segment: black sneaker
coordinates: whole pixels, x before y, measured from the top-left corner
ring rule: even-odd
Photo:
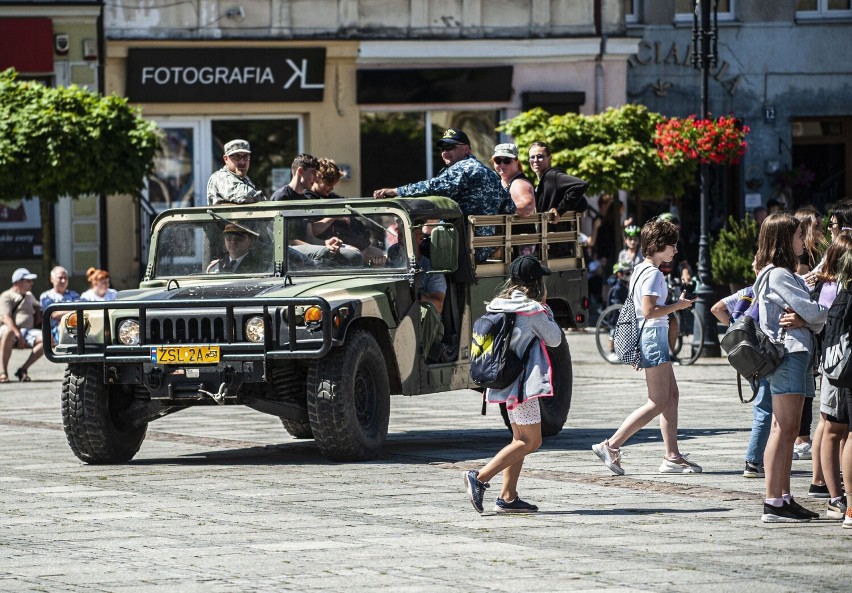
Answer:
[[[517,497],[516,497],[514,501],[508,502],[501,498],[497,499],[495,504],[494,511],[500,513],[533,513],[539,510],[537,506],[526,502]]]
[[[808,497],[817,498],[830,498],[830,494],[827,485],[824,484],[822,485],[811,484],[808,493]]]
[[[465,485],[469,499],[474,509],[480,513],[484,513],[483,500],[485,490],[489,487],[489,483],[483,483],[478,480],[478,472],[475,470],[470,470],[463,473]]]
[[[745,464],[745,468],[743,472],[743,477],[748,478],[764,478],[765,476],[764,466],[761,464],[756,464],[746,461]]]
[[[840,520],[844,518],[847,512],[847,502],[845,497],[841,497],[837,502],[829,502],[827,508],[826,515],[828,518]]]
[[[819,518],[819,513],[810,510],[804,507],[794,500],[792,497],[789,503],[785,503],[790,506],[789,507],[791,511],[809,519],[815,519]]]
[[[798,523],[809,522],[811,519],[794,512],[790,509],[790,504],[785,502],[782,507],[776,507],[764,502],[763,509],[762,522],[767,523]]]

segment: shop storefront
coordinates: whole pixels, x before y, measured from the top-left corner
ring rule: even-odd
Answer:
[[[205,187],[211,173],[222,166],[223,144],[233,138],[244,138],[252,144],[251,179],[268,195],[290,180],[290,163],[300,151],[334,159],[349,174],[336,190],[346,196],[370,195],[373,189],[407,183],[434,175],[443,165],[434,150],[435,136],[448,127],[461,127],[471,136],[474,154],[485,162],[500,139],[495,129],[500,121],[538,104],[555,112],[590,112],[625,103],[627,58],[636,48],[635,40],[612,40],[602,56],[600,39],[502,41],[497,52],[492,41],[479,40],[443,42],[422,41],[228,42],[109,42],[107,66],[107,91],[125,95],[164,131],[163,149],[142,200],[111,201],[108,216],[110,255],[113,269],[141,270],[149,226],[155,215],[167,207],[206,204]],[[137,280],[128,276],[127,286]]]

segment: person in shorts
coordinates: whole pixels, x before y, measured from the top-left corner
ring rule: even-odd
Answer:
[[[510,278],[503,284],[499,293],[486,307],[489,312],[515,313],[516,317],[510,344],[513,351],[521,358],[532,343],[522,374],[508,387],[501,389],[487,389],[485,396],[489,403],[506,405],[513,440],[481,469],[464,471],[464,481],[471,504],[477,512],[484,513],[483,498],[491,478],[502,472],[503,476],[501,492],[495,503],[494,511],[500,513],[528,513],[537,511],[539,507],[519,499],[517,484],[525,457],[538,449],[542,443],[540,397],[553,397],[552,369],[546,347],[558,347],[563,339],[563,333],[546,301],[547,293],[543,277],[552,273],[532,255],[522,255],[515,259],[510,266]]]
[[[30,355],[24,363],[15,373],[19,381],[29,382],[28,368],[43,355],[42,333],[36,326],[36,317],[40,312],[39,303],[31,291],[36,276],[23,267],[14,271],[12,277],[12,287],[0,295],[0,354],[2,366],[0,370],[0,383],[9,383],[8,366],[13,349],[31,349]]]
[[[665,449],[664,459],[659,467],[660,473],[700,473],[703,469],[679,450],[677,438],[679,391],[671,363],[668,339],[669,313],[691,307],[695,299],[687,299],[685,291],[681,293],[680,299],[667,305],[668,288],[659,265],[672,261],[677,253],[678,227],[670,221],[652,219],[641,229],[640,240],[644,261],[633,268],[630,289],[635,307],[639,332],[640,359],[639,368],[645,370],[648,393],[648,401],[629,415],[610,438],[592,446],[592,450],[615,475],[624,475],[624,470],[620,465],[621,445],[653,419],[660,415],[660,428]]]

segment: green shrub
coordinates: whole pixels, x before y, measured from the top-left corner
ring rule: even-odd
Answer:
[[[711,273],[716,284],[731,284],[741,286],[752,284],[755,279],[752,264],[756,252],[759,230],[759,225],[747,214],[743,221],[737,221],[731,215],[728,222],[728,228],[720,231],[718,236],[711,244]]]

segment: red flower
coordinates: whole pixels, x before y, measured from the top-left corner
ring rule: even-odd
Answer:
[[[747,149],[745,137],[750,131],[748,126],[737,127],[736,118],[723,116],[717,119],[698,119],[693,115],[686,118],[671,118],[656,125],[655,143],[661,159],[667,162],[674,162],[685,159],[695,160],[709,164],[737,164]]]

